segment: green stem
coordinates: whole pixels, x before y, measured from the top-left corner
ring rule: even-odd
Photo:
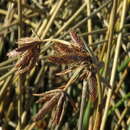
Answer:
[[[123,97],[123,98],[114,105],[115,106],[111,108],[108,112],[108,117],[111,113],[112,115],[112,112],[116,111],[114,110],[121,106],[124,102],[130,98],[130,93],[128,93],[128,94]]]
[[[84,113],[83,120],[83,125],[85,130],[89,129],[88,128],[89,122],[90,114],[92,107],[92,103],[90,99],[89,100],[87,106]]]

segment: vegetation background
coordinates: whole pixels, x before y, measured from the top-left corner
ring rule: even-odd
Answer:
[[[130,130],[130,71],[130,28],[130,1],[128,0],[0,0],[0,127],[3,130],[51,130],[88,130],[86,129],[93,130]],[[48,61],[48,57],[55,53],[52,47],[55,42],[72,43],[69,32],[72,30],[76,31],[78,35],[83,39],[84,43],[92,50],[87,52],[91,57],[96,56],[98,60],[104,64],[95,74],[94,79],[96,76],[96,83],[88,84],[91,79],[88,78],[83,80],[79,79],[81,75],[79,68],[66,75],[57,76],[56,73],[60,72],[71,66],[67,64],[56,64]],[[33,94],[55,90],[62,85],[68,85],[65,93],[67,94],[70,99],[74,99],[70,104],[67,99],[62,107],[62,113],[60,116],[61,121],[54,123],[55,108],[51,103],[45,113],[41,112],[41,120],[35,122],[33,119],[37,112],[43,108],[44,104],[35,103],[40,98],[37,96],[33,96]],[[40,41],[40,53],[37,49],[38,56],[33,53],[30,57],[30,61],[28,61],[26,57],[23,63],[22,69],[27,66],[26,61],[30,63],[33,58],[38,60],[37,64],[33,64],[32,68],[28,69],[26,73],[20,74],[16,73],[19,71],[16,66],[22,54],[20,56],[15,56],[13,52],[13,57],[8,57],[9,52],[18,47],[20,47],[20,45],[16,43],[19,39],[25,37],[29,37],[30,42],[35,44]],[[71,104],[75,103],[76,110],[75,112]],[[90,95],[90,90],[87,88],[92,89],[92,93]],[[94,100],[92,100],[92,96],[94,96]],[[49,110],[52,106],[53,110]],[[38,42],[35,38],[39,39]],[[27,41],[22,43],[25,44]]]

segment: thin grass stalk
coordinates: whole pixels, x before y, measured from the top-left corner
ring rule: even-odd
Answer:
[[[113,64],[111,75],[110,84],[112,87],[113,89],[115,78],[115,76],[117,68],[118,59],[121,45],[122,33],[123,32],[120,32],[117,39],[117,44],[116,46],[114,59]],[[112,93],[112,89],[109,89],[107,94],[107,98],[105,106],[104,114],[103,116],[101,125],[100,130],[104,130],[106,121],[107,119],[107,115],[108,111],[111,98]],[[129,1],[125,0],[123,2],[122,12],[121,19],[120,27],[119,27],[121,31],[123,28],[124,24],[125,16],[127,9],[127,2]]]
[[[25,124],[26,121],[27,111],[24,111],[22,114],[21,119],[22,125]]]
[[[32,3],[36,3],[35,4],[39,9],[43,9],[42,5],[40,4],[39,3],[37,0],[31,0],[34,2]]]
[[[7,73],[4,75],[0,77],[0,81],[4,80],[9,76],[13,74],[15,71],[16,73],[16,69],[14,68],[12,69]]]
[[[117,123],[114,129],[114,130],[118,130],[120,125],[121,125],[121,123],[128,110],[128,107],[125,107],[125,108],[120,117],[120,118]]]
[[[102,60],[107,46],[107,53],[105,65],[104,73],[103,76],[104,74],[104,78],[107,73],[108,64],[110,56],[110,52],[111,46],[113,39],[113,35],[115,22],[115,18],[117,10],[117,0],[115,1],[116,0],[113,1],[112,10],[110,16],[110,18],[108,28],[105,39],[108,40],[108,44],[106,45],[105,43],[104,45],[101,52],[100,59]]]
[[[101,83],[100,79],[99,74],[96,74],[97,81],[98,91],[98,102],[97,109],[94,111],[96,111],[94,123],[93,130],[98,130],[100,127],[101,118],[102,114],[100,107],[100,106],[102,102],[102,94],[103,96],[102,91]]]
[[[95,10],[97,11],[92,12],[90,16],[88,16],[75,25],[70,29],[75,29],[82,25],[84,23],[89,19],[91,18],[101,10],[106,7],[106,6],[112,2],[112,0],[109,0],[106,2],[97,9]]]
[[[9,84],[12,78],[12,75],[8,77],[4,83],[4,84],[0,90],[0,100],[1,102],[1,98],[2,100],[4,96],[5,98],[6,91],[9,86]]]
[[[18,57],[14,57],[9,59],[5,61],[4,60],[1,64],[0,62],[0,67],[6,66],[6,65],[11,63],[17,60]]]
[[[94,119],[96,119],[92,122],[94,122],[93,129],[94,130],[99,130],[101,121],[101,115],[102,117],[101,110],[99,110],[99,106],[97,106],[95,117]]]
[[[64,0],[59,0],[61,1],[57,2],[57,5],[54,11],[54,12],[51,17],[43,33],[41,37],[41,39],[45,39],[43,38],[45,37],[47,33],[50,28],[50,27],[54,21],[55,18],[59,10],[64,2]]]
[[[8,10],[6,16],[4,20],[4,25],[2,26],[6,26],[10,24],[13,19],[14,11],[14,4],[12,4],[8,3]],[[5,37],[6,35],[8,31],[7,30],[5,31],[4,32]]]
[[[81,104],[80,108],[80,112],[78,124],[78,130],[82,130],[83,128],[83,117],[85,104],[86,100],[87,88],[87,81],[84,80],[83,84],[82,93]]]
[[[112,114],[112,112],[113,112],[119,107],[127,100],[130,98],[130,93],[127,94],[119,101],[115,104],[112,99],[113,107],[109,110],[108,115]]]
[[[12,22],[12,23],[5,26],[1,28],[0,27],[0,32],[1,32],[14,26],[18,24],[19,23],[17,19],[16,21]]]
[[[25,23],[29,25],[33,28],[35,28],[37,25],[33,22],[29,20],[24,18],[23,21]],[[0,9],[0,14],[6,15],[8,12],[6,10]],[[14,14],[14,18],[17,20],[18,19],[18,15],[16,14]]]
[[[121,113],[118,108],[114,110],[116,115],[119,120],[121,116]],[[112,99],[111,100],[111,104],[113,108],[115,105],[116,105],[114,100]],[[126,125],[126,122],[124,121],[121,122],[122,127],[123,129]],[[109,113],[108,111],[108,115],[109,117]]]
[[[86,0],[85,3],[86,1],[87,9],[87,16],[90,16],[91,14],[91,0]],[[87,27],[88,33],[91,32],[92,32],[92,19],[88,19],[87,23]],[[91,45],[93,41],[92,36],[93,35],[88,35],[88,44],[90,44]]]
[[[18,2],[18,19],[19,23],[18,30],[18,38],[20,38],[22,34],[22,10],[21,6],[22,2],[21,4],[22,1],[20,0],[16,1]]]
[[[8,119],[8,124],[15,129],[16,128],[16,124],[13,122],[9,120]]]
[[[106,58],[104,71],[103,76],[106,77],[108,69],[109,62],[110,58],[111,46],[113,39],[113,35],[114,29],[115,19],[117,7],[117,0],[114,0],[113,3],[112,9],[110,17],[110,20],[107,33],[106,38],[107,40],[108,38],[108,46]],[[94,130],[98,130],[100,127],[99,122],[101,125],[101,120],[102,112],[103,111],[99,110],[99,106],[98,106],[96,114],[96,117],[94,125]],[[102,53],[101,56],[102,58],[102,55],[103,54],[105,49],[106,47],[106,43],[103,47],[103,51],[102,51],[103,53]],[[104,93],[104,89],[102,90]],[[102,87],[104,88],[106,87]]]
[[[101,105],[102,101],[103,94],[102,93],[101,80],[99,75],[99,71],[96,75],[97,82],[98,94],[98,107]]]
[[[36,29],[35,29],[37,33],[37,34],[40,38],[42,34],[43,33],[45,28],[46,28],[48,22],[48,18],[45,18],[41,24],[39,23]],[[54,11],[55,11],[56,7],[57,4],[54,4],[51,9],[48,15],[48,16],[52,16]]]
[[[87,21],[87,20],[91,18],[102,9],[106,7],[107,5],[111,3],[111,0],[110,0],[105,3],[95,11],[90,14],[92,15],[88,16],[80,22],[72,27],[73,28],[69,29],[69,31],[68,31],[64,34],[68,34],[70,31],[71,29],[75,29],[79,27],[77,26],[79,26],[83,23]],[[61,29],[59,30],[55,33],[55,37],[60,34],[60,32],[64,30],[78,15],[85,7],[85,4],[83,4],[76,12],[62,27],[63,28],[59,28]],[[46,49],[50,47],[52,44],[48,43]],[[53,36],[51,37],[50,38],[50,39],[54,37]],[[86,49],[89,50],[90,52],[90,49]],[[44,48],[43,52],[45,50]],[[62,37],[65,35],[61,36]],[[92,51],[91,52],[92,54]]]
[[[73,22],[73,21],[80,13],[86,6],[86,3],[84,3],[73,15],[60,29],[56,32],[55,36],[59,35],[65,28]]]
[[[119,83],[118,82],[117,87],[115,91],[115,94],[117,94],[121,87],[121,86],[125,79],[128,73],[128,71],[129,70],[125,69],[121,76]]]
[[[94,119],[93,115],[91,116],[90,116],[88,129],[86,130],[93,130],[93,125]]]
[[[23,9],[28,9],[35,13],[40,13],[38,14],[43,15],[45,14],[41,14],[41,9],[36,8],[31,6],[26,2],[27,3],[23,2],[21,6],[22,6]],[[10,0],[9,1],[11,2],[15,4],[16,4],[16,1]],[[42,9],[42,11],[43,11],[43,10]],[[45,11],[45,10],[44,9],[44,11]]]
[[[113,38],[114,34],[113,36],[115,22],[115,18],[117,9],[117,4],[118,0],[114,0],[113,3],[112,9],[110,17],[109,25],[108,28],[108,32],[106,37],[108,38],[105,38],[109,40],[108,41],[107,53],[106,57],[105,64],[103,76],[106,77],[108,69],[109,62],[110,58],[111,47],[113,40]]]
[[[98,34],[105,33],[107,30],[107,28],[100,28],[102,29],[97,29],[90,32],[85,32],[78,35],[80,36],[93,35]]]
[[[22,94],[22,87],[23,89],[22,78],[20,74],[18,81],[18,124],[16,130],[18,130],[22,129],[22,110],[23,112],[22,105],[23,101],[22,100],[23,95]]]
[[[40,79],[45,72],[46,68],[45,70],[45,66],[42,66],[44,67],[40,67],[42,68],[40,69],[38,74],[34,82],[35,85],[37,85],[40,80]]]
[[[0,72],[5,70],[9,70],[9,69],[13,68],[14,65],[6,65],[8,66],[0,67]]]
[[[100,40],[102,41],[92,42],[94,43],[88,46],[93,47],[95,46],[96,48],[98,45],[102,45],[108,41],[109,40]]]
[[[19,75],[19,78],[18,83],[19,81],[18,86],[18,125],[16,129],[19,130],[23,129],[22,128],[22,122],[21,124],[22,118],[22,91],[21,93],[22,89],[23,85],[22,87],[22,80],[21,82],[22,78],[22,75]],[[21,7],[22,1],[20,0],[17,1],[18,7],[18,19],[19,23],[18,30],[18,37],[19,39],[22,35],[22,8]]]
[[[11,102],[9,105],[6,115],[6,117],[10,117],[10,116],[12,113],[12,108],[14,104],[14,102]]]
[[[34,123],[29,124],[23,129],[28,130],[32,130],[36,125],[35,121]]]

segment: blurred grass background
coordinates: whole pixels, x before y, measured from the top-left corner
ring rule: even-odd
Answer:
[[[129,30],[130,24],[130,1],[128,0],[55,0],[0,0],[0,127],[4,130],[12,130],[14,129],[18,130],[22,129],[27,130],[76,130],[100,130],[118,130],[130,130],[130,70],[130,28]],[[81,80],[77,80],[71,85],[67,91],[74,101],[78,109],[75,113],[70,105],[66,103],[65,112],[62,122],[56,126],[52,126],[52,122],[51,113],[47,114],[41,121],[35,122],[32,121],[32,117],[36,114],[41,107],[41,105],[35,103],[38,97],[32,96],[33,93],[40,93],[54,89],[65,83],[70,79],[72,75],[56,76],[56,74],[67,67],[64,65],[56,65],[47,61],[44,57],[53,54],[53,50],[51,48],[53,41],[42,44],[41,48],[40,57],[37,65],[29,72],[20,77],[16,76],[14,71],[12,71],[18,58],[18,57],[7,58],[7,53],[18,46],[16,43],[20,37],[39,37],[41,40],[54,38],[70,41],[69,31],[73,29],[78,32],[79,36],[81,36],[90,47],[92,51],[99,59],[105,63],[99,73],[109,82],[112,88],[110,89],[106,87],[106,85],[100,82],[97,87],[98,98],[96,102],[92,103],[88,96],[85,98],[83,110],[83,117],[79,118],[79,113],[81,112],[80,105],[82,98],[82,89],[83,84]],[[101,91],[99,91],[99,85],[100,83]]]

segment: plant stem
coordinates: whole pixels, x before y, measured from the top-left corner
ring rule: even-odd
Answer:
[[[75,25],[70,29],[74,29],[73,30],[79,27],[80,26],[89,19],[91,18],[101,10],[113,1],[109,0],[107,2],[102,5],[97,9],[95,10],[97,11],[92,12],[91,15],[88,16]]]
[[[117,68],[118,59],[121,45],[122,33],[123,32],[120,32],[117,39],[117,44],[116,46],[114,59],[113,64],[111,75],[110,84],[112,87],[114,86],[115,76]],[[101,125],[100,130],[104,130],[106,121],[107,119],[107,115],[109,107],[111,97],[112,93],[112,89],[109,89],[107,95],[107,99],[105,107],[104,114],[103,116]],[[122,13],[120,26],[120,30],[123,28],[124,24],[125,16],[127,8],[127,0],[124,0],[123,2]]]
[[[13,69],[12,69],[7,73],[4,75],[0,77],[0,81],[4,80],[9,76],[13,74],[16,70],[14,67]]]
[[[108,70],[108,66],[110,58],[111,47],[113,40],[113,36],[115,21],[115,19],[117,7],[117,0],[114,0],[113,3],[112,11],[111,12],[109,25],[107,34],[106,38],[107,36],[106,40],[108,40],[107,54],[106,57],[104,71],[103,75],[105,78]]]
[[[34,29],[36,26],[37,25],[33,22],[27,19],[23,19],[23,22],[33,27]],[[7,13],[8,12],[2,9],[0,9],[0,14],[6,15]],[[18,15],[14,14],[14,18],[17,20],[18,19]]]
[[[57,5],[54,11],[54,12],[51,17],[43,33],[41,38],[44,39],[44,37],[45,37],[47,33],[55,18],[58,12],[64,1],[65,0],[60,0],[60,2],[57,2]]]
[[[114,129],[114,130],[118,130],[118,129],[121,124],[121,122],[126,114],[128,110],[128,107],[126,106],[120,117],[120,118],[117,123]]]
[[[81,104],[80,109],[80,113],[78,125],[78,130],[82,130],[83,128],[82,129],[83,125],[82,126],[83,122],[83,117],[85,104],[87,91],[87,81],[84,80],[83,84],[82,93]]]
[[[1,64],[0,62],[0,67],[6,66],[6,65],[11,63],[17,60],[18,58],[19,57],[14,57],[9,59],[5,61],[4,60]]]
[[[21,130],[22,129],[22,125],[21,121],[22,119],[21,120],[22,116],[22,86],[23,88],[22,84],[22,80],[21,82],[22,78],[22,75],[19,75],[18,86],[18,123],[17,130]],[[21,4],[22,1],[21,0],[17,0],[18,4],[17,2],[18,6],[18,19],[19,23],[18,30],[18,38],[20,38],[22,34],[22,10],[21,6],[22,2]]]
[[[57,36],[58,35],[72,22],[73,22],[73,21],[80,13],[86,6],[86,3],[84,3],[75,13],[62,27],[57,31],[55,35]]]
[[[90,16],[91,14],[91,0],[86,0],[87,10],[87,16]],[[88,19],[87,24],[87,26],[88,32],[92,32],[92,19]],[[88,41],[89,45],[92,44],[93,41],[92,36],[93,35],[88,35]]]

